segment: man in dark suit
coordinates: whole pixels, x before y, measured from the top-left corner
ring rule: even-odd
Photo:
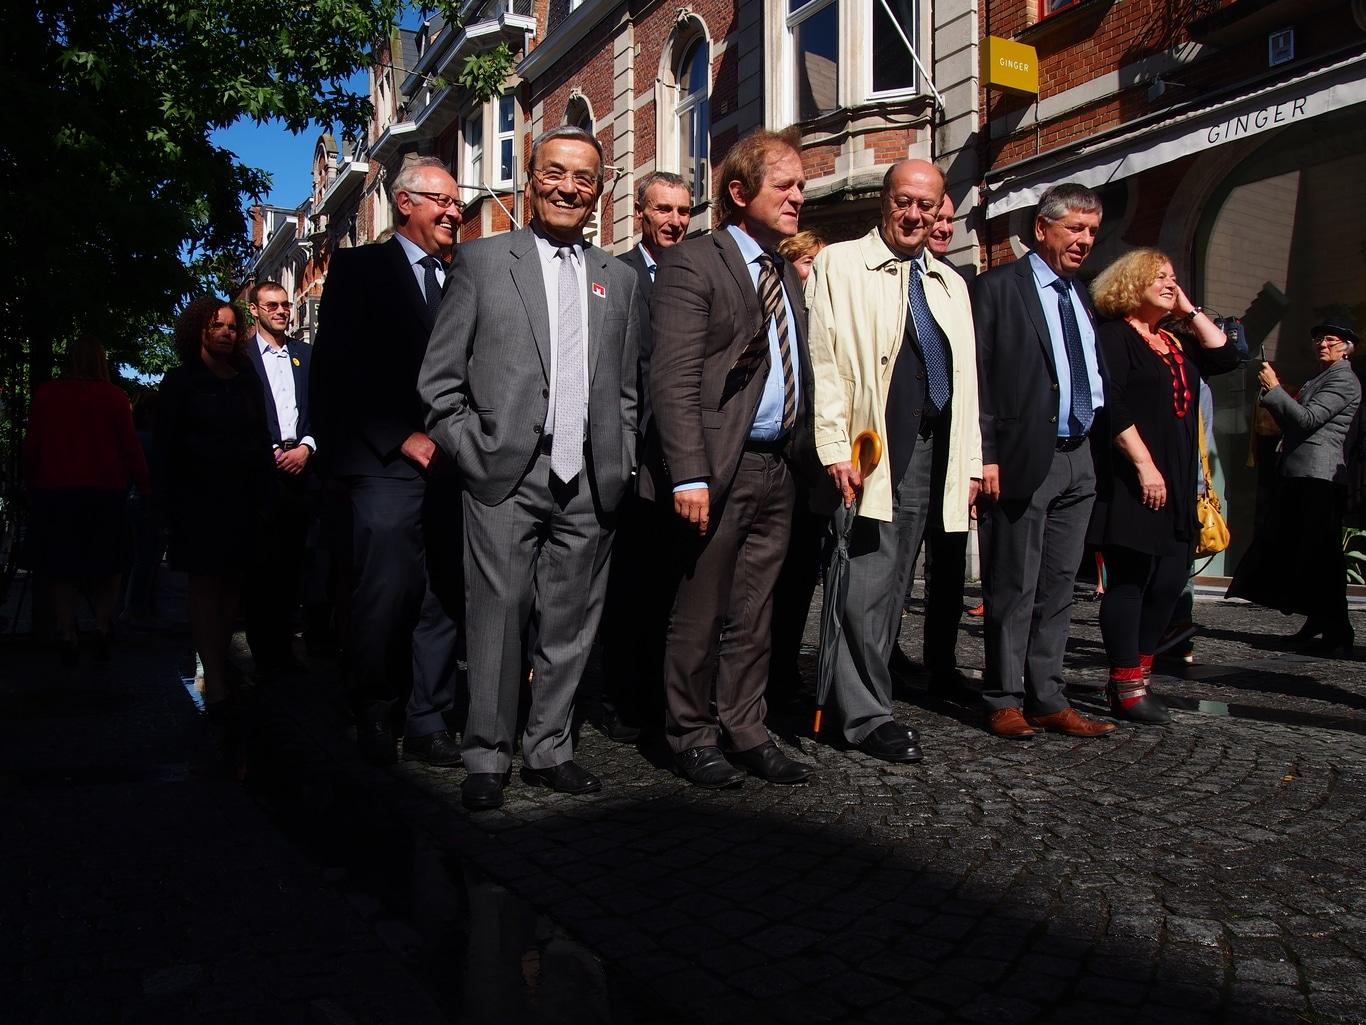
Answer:
[[[277,487],[266,519],[268,527],[245,581],[243,604],[247,627],[247,637],[258,672],[268,675],[305,669],[292,652],[293,629],[307,532],[313,512],[311,458],[317,447],[311,432],[308,393],[311,347],[286,335],[292,307],[287,292],[279,282],[267,280],[256,283],[249,293],[249,307],[257,328],[244,349],[262,385],[265,411],[277,474]]]
[[[463,752],[467,772],[461,800],[472,811],[499,807],[511,762],[527,657],[534,673],[529,714],[521,741],[523,781],[574,795],[600,790],[600,780],[574,761],[572,726],[574,700],[600,619],[617,508],[631,485],[636,453],[638,297],[637,276],[603,250],[583,242],[582,231],[603,189],[604,152],[595,138],[580,128],[564,126],[546,132],[533,142],[525,195],[531,227],[463,245],[452,267],[452,281],[422,367],[419,388],[433,439],[457,467],[463,492],[469,697]]]
[[[659,263],[652,303],[654,334],[650,387],[658,447],[649,478],[642,474],[642,495],[674,508],[675,593],[667,635],[664,669],[667,738],[679,773],[697,786],[716,788],[740,785],[746,772],[776,783],[804,783],[811,767],[791,760],[776,747],[764,725],[774,587],[787,549],[795,503],[794,444],[801,436],[809,448],[812,378],[806,344],[806,312],[798,272],[775,252],[778,242],[796,233],[805,182],[796,135],[756,132],[730,149],[718,174],[717,231],[668,249]]]
[[[1076,577],[1097,485],[1087,434],[1104,399],[1103,378],[1086,290],[1073,280],[1092,249],[1103,213],[1097,195],[1085,186],[1067,183],[1050,187],[1040,199],[1034,221],[1034,248],[1030,256],[977,277],[973,291],[973,312],[978,348],[986,538],[983,574],[986,670],[983,692],[990,732],[1007,739],[1027,739],[1043,729],[1086,738],[1113,732],[1115,725],[1084,717],[1065,698],[1062,671]]]
[[[347,642],[357,710],[357,740],[361,755],[380,764],[395,760],[395,714],[406,693],[404,755],[435,765],[459,765],[459,745],[448,732],[445,715],[453,709],[460,596],[458,532],[451,523],[459,508],[449,482],[427,479],[436,448],[426,433],[416,382],[445,284],[446,267],[462,217],[456,182],[438,159],[421,157],[400,170],[391,185],[397,220],[395,236],[386,243],[334,251],[322,297],[310,392],[322,459],[347,488],[353,521],[354,578]]]
[[[629,493],[621,505],[603,619],[603,729],[609,738],[624,743],[635,743],[644,728],[657,727],[662,719],[662,692],[659,677],[664,625],[671,595],[659,585],[659,574],[653,558],[659,521],[653,504]],[[636,188],[635,213],[641,236],[640,242],[618,258],[636,273],[641,299],[638,390],[641,407],[638,437],[643,438],[649,426],[648,376],[652,337],[648,306],[660,254],[684,239],[690,219],[693,198],[684,178],[670,172],[654,172],[644,176]]]

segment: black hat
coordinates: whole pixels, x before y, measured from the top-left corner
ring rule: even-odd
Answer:
[[[1330,314],[1324,317],[1322,321],[1311,329],[1311,338],[1317,338],[1323,335],[1332,334],[1349,341],[1354,345],[1360,342],[1352,316],[1344,311]]]

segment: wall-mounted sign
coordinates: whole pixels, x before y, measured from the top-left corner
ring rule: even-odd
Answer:
[[[1037,53],[1033,47],[996,36],[987,36],[981,49],[981,74],[988,88],[1017,94],[1037,95],[1039,78]]]

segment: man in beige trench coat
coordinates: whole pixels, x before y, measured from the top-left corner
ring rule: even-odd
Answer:
[[[845,739],[868,755],[892,762],[917,762],[922,755],[917,731],[892,719],[889,660],[913,557],[929,522],[940,517],[947,531],[966,531],[982,473],[974,333],[969,296],[960,275],[929,252],[926,243],[944,197],[944,177],[931,162],[905,159],[888,170],[881,193],[881,224],[860,239],[829,246],[818,255],[807,288],[814,387],[814,426],[817,454],[841,500],[834,524],[839,529],[856,492],[862,492],[851,534],[847,595],[836,661],[834,691]],[[875,430],[885,443],[882,462],[863,480],[850,461],[851,440],[864,430]]]

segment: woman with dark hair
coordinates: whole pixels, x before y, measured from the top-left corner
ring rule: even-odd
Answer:
[[[1238,351],[1207,315],[1191,303],[1177,281],[1169,257],[1156,249],[1138,249],[1123,256],[1099,275],[1091,288],[1097,311],[1112,319],[1097,329],[1097,349],[1107,372],[1104,406],[1091,433],[1098,493],[1087,538],[1103,550],[1107,581],[1099,620],[1110,669],[1108,696],[1113,716],[1141,723],[1165,723],[1171,717],[1148,688],[1154,652],[1187,581],[1198,530],[1195,500],[1198,404],[1200,384],[1209,375],[1231,371],[1238,363]],[[1178,324],[1194,343],[1183,343],[1174,329]]]
[[[190,630],[204,669],[204,701],[211,722],[224,737],[234,718],[233,694],[227,678],[227,657],[238,606],[243,570],[250,562],[273,475],[261,385],[240,351],[246,328],[241,309],[215,296],[194,299],[178,317],[174,341],[182,364],[167,372],[161,384],[155,429],[155,448],[159,487],[169,529],[168,557],[172,568],[188,574]]]
[[[40,386],[34,396],[22,452],[32,511],[31,529],[37,568],[48,589],[56,618],[63,663],[73,666],[78,660],[76,607],[82,581],[89,582],[96,623],[95,658],[107,661],[112,617],[117,602],[125,545],[125,505],[131,482],[145,495],[151,489],[147,465],[135,435],[130,402],[124,391],[111,383],[104,348],[93,336],[81,335],[68,344],[63,377]]]
[[[1355,640],[1347,609],[1343,522],[1346,499],[1344,446],[1362,397],[1361,384],[1349,360],[1359,339],[1354,322],[1346,315],[1329,316],[1310,331],[1320,370],[1292,396],[1283,388],[1271,363],[1264,363],[1259,373],[1261,404],[1283,431],[1278,460],[1280,483],[1272,531],[1255,539],[1236,571],[1227,596],[1241,597],[1288,614],[1305,614],[1307,622],[1289,640],[1306,652],[1325,655],[1350,654]]]

